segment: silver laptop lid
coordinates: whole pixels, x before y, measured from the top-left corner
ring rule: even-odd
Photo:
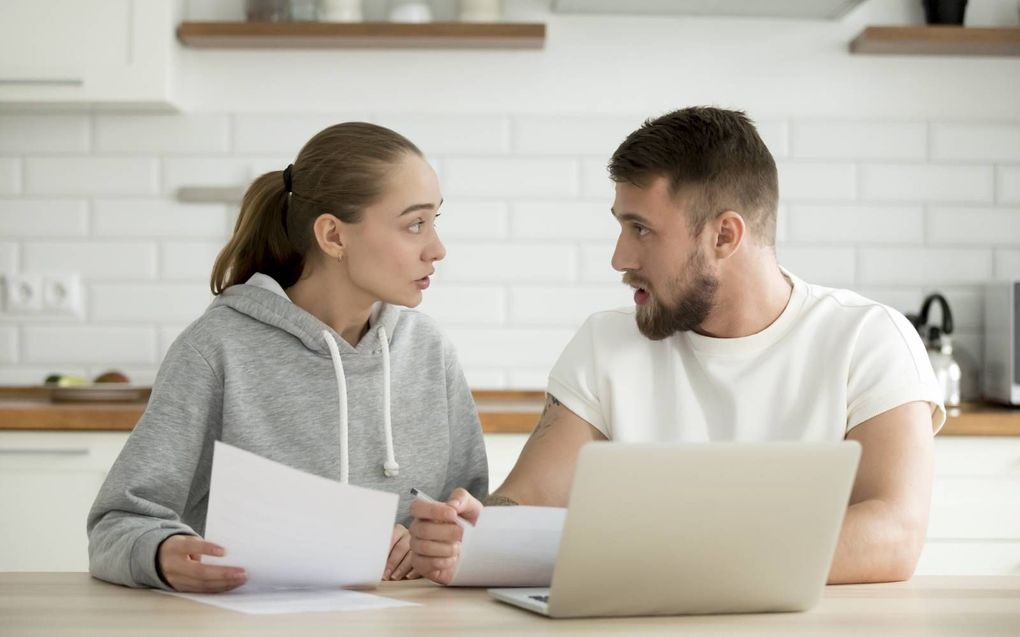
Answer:
[[[848,502],[860,454],[858,443],[846,441],[833,443],[734,443],[676,444],[590,443],[581,449],[550,594],[549,615],[560,617],[782,611],[804,610],[816,604],[825,583]]]

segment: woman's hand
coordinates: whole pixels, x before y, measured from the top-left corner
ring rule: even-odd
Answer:
[[[161,543],[158,550],[158,564],[163,577],[176,592],[211,593],[228,591],[244,584],[248,580],[244,568],[201,564],[201,555],[221,556],[225,555],[224,549],[199,537],[187,535],[175,535],[168,538]]]
[[[395,524],[390,545],[390,552],[384,572],[383,580],[417,579],[422,577],[412,569],[411,560],[412,556],[410,550],[410,533],[402,524]]]

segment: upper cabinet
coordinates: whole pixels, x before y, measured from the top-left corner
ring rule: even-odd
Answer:
[[[173,105],[171,68],[177,45],[173,36],[181,3],[173,0],[3,0],[0,24],[0,106],[11,108],[46,105],[92,107],[130,107],[144,109],[171,109]]]

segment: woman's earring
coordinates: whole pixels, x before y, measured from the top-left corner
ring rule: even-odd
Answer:
[[[342,264],[343,259],[343,255],[342,253],[338,253],[337,257],[338,263],[340,263]]]

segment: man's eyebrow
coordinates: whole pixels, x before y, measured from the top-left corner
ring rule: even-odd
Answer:
[[[613,215],[618,221],[623,222],[633,221],[645,225],[650,225],[647,219],[636,213],[629,212],[617,213],[614,208],[609,209]]]
[[[437,206],[431,203],[423,203],[411,205],[403,211],[397,217],[401,217],[407,214],[421,210],[437,210],[443,204],[444,200],[441,200]]]

